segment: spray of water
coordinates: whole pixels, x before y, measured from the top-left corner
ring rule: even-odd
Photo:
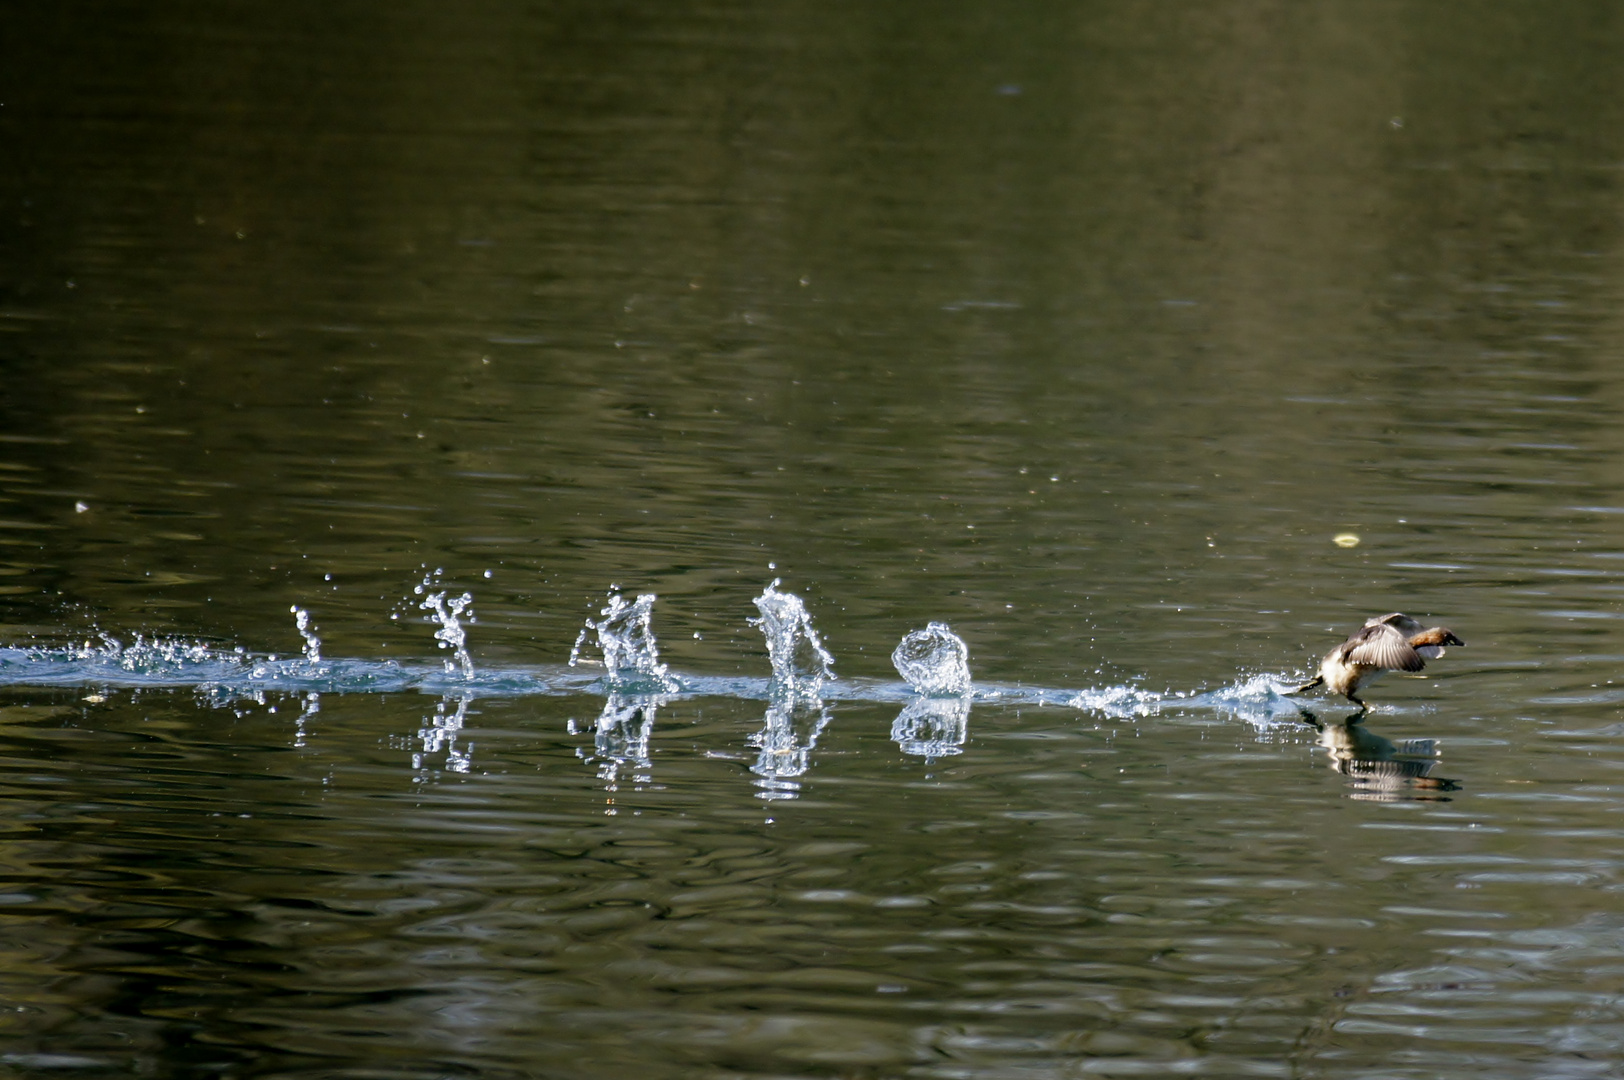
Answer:
[[[1231,685],[1192,696],[1187,703],[1211,708],[1221,715],[1226,715],[1250,724],[1261,731],[1281,726],[1294,729],[1301,722],[1302,714],[1301,702],[1290,695],[1291,683],[1269,675],[1253,675],[1240,679]]]
[[[617,692],[672,693],[681,691],[681,686],[659,659],[658,645],[651,624],[652,608],[657,598],[656,594],[642,594],[629,603],[617,590],[612,590],[598,620],[587,619],[572,648],[569,662],[571,667],[583,664],[602,663],[606,670],[605,682]],[[594,661],[586,655],[587,650],[596,648],[602,659]]]
[[[1147,717],[1159,713],[1164,695],[1132,686],[1114,686],[1101,689],[1089,689],[1080,691],[1065,699],[1064,704],[1078,710],[1095,712],[1112,718],[1123,719]]]
[[[467,649],[464,622],[471,624],[475,621],[471,606],[473,599],[471,593],[464,592],[460,597],[450,598],[447,590],[431,591],[437,584],[442,570],[437,569],[424,577],[423,582],[414,588],[413,593],[424,598],[417,605],[419,609],[429,612],[428,620],[439,626],[434,635],[439,648],[453,650],[454,658],[443,661],[446,675],[456,674],[460,670],[465,681],[473,678],[473,666]]]
[[[892,660],[899,673],[916,692],[927,697],[949,697],[967,695],[971,689],[971,678],[967,660],[968,651],[964,642],[944,623],[932,622],[923,630],[912,631],[904,637],[892,654]]]
[[[289,610],[295,615],[296,629],[305,642],[303,653],[307,662],[313,666],[321,661],[321,641],[315,632],[317,628],[311,622],[309,612],[294,604]]]
[[[761,629],[765,637],[772,670],[772,695],[774,699],[815,703],[819,701],[823,683],[836,679],[832,669],[834,659],[823,644],[801,599],[796,594],[778,591],[779,579],[774,579],[754,601],[761,617],[749,619],[750,624]]]

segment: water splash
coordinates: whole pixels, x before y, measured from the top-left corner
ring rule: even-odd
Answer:
[[[1127,685],[1078,691],[1062,703],[1067,706],[1081,710],[1096,712],[1114,718],[1125,719],[1146,717],[1159,713],[1163,700],[1163,695],[1137,687]]]
[[[612,590],[598,620],[587,619],[572,648],[569,663],[573,667],[581,664],[602,663],[606,670],[604,682],[615,691],[624,692],[634,691],[660,693],[677,693],[683,688],[659,659],[658,646],[651,624],[652,607],[657,598],[656,594],[642,594],[629,603],[619,592]],[[584,650],[596,647],[602,660],[594,661],[584,656]]]
[[[473,667],[466,645],[466,632],[463,627],[464,615],[469,625],[475,621],[471,606],[474,597],[466,591],[460,597],[448,598],[448,591],[430,592],[437,585],[443,570],[437,569],[425,576],[422,583],[414,587],[413,593],[424,597],[417,605],[420,610],[428,611],[427,620],[439,626],[434,635],[438,648],[454,650],[454,658],[443,661],[445,674],[450,675],[460,672],[465,681],[473,678]]]
[[[319,664],[321,660],[321,641],[315,632],[317,628],[312,625],[309,612],[293,604],[289,610],[295,615],[296,629],[305,642],[303,653],[307,662],[312,665]]]
[[[970,692],[971,686],[967,646],[946,624],[932,621],[924,630],[912,631],[904,637],[892,654],[893,663],[906,682],[919,694],[929,697],[961,696]]]
[[[922,697],[908,704],[894,720],[891,730],[891,737],[903,753],[924,757],[929,762],[937,758],[960,754],[967,739],[971,700],[967,695],[954,698]]]
[[[464,727],[471,696],[460,695],[454,698],[450,696],[443,697],[437,705],[435,713],[427,718],[428,724],[416,733],[421,743],[421,750],[413,754],[412,765],[422,776],[426,771],[425,762],[429,755],[445,752],[445,770],[464,774],[470,771],[473,744],[458,748],[458,738]],[[456,710],[448,712],[454,700]]]
[[[1294,685],[1269,675],[1255,675],[1240,680],[1229,686],[1191,696],[1185,703],[1210,708],[1220,714],[1242,720],[1261,730],[1287,725],[1294,726],[1302,720],[1303,708],[1299,701],[1287,693]]]
[[[776,701],[768,706],[763,729],[749,737],[747,744],[761,750],[750,771],[757,774],[758,798],[770,800],[795,798],[801,785],[795,780],[810,769],[810,754],[830,719],[828,707],[798,710],[789,701]]]
[[[77,659],[92,662],[100,661],[130,674],[157,676],[180,672],[190,667],[226,661],[240,664],[246,655],[242,649],[236,649],[227,658],[205,643],[175,639],[154,638],[149,640],[139,633],[128,647],[112,635],[99,634],[99,645],[88,641],[68,652]]]
[[[832,669],[834,659],[824,646],[800,597],[777,589],[781,579],[774,579],[753,602],[762,615],[747,621],[764,632],[772,670],[773,697],[816,704],[820,699],[823,684],[836,678]]]

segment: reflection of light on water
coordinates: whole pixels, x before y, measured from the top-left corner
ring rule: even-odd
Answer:
[[[452,697],[441,698],[427,727],[419,729],[417,734],[423,749],[413,754],[413,769],[425,770],[425,761],[429,756],[445,752],[444,768],[450,772],[467,773],[471,766],[472,743],[462,748],[457,745],[459,735],[462,731],[471,697],[463,695],[455,698],[455,710],[448,713],[453,701]]]
[[[961,753],[968,734],[968,720],[971,704],[970,696],[952,698],[920,698],[908,704],[894,720],[890,736],[904,753],[925,757],[927,761]]]
[[[680,684],[670,676],[667,666],[659,660],[658,644],[652,629],[652,608],[657,598],[656,594],[642,594],[630,603],[617,591],[611,591],[599,620],[587,619],[573,646],[569,662],[572,667],[585,663],[601,662],[606,670],[605,681],[612,690],[625,692],[641,690],[659,693],[671,693],[681,690]],[[585,650],[593,648],[601,654],[601,660],[593,661],[584,655]]]
[[[793,799],[801,788],[794,778],[804,775],[810,767],[810,754],[830,718],[830,710],[819,703],[816,709],[796,707],[793,703],[787,701],[770,704],[765,717],[765,727],[748,738],[747,744],[761,750],[751,771],[757,775],[758,797],[765,799]]]

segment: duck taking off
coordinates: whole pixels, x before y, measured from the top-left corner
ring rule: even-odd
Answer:
[[[1426,660],[1443,656],[1446,646],[1465,646],[1464,642],[1446,627],[1426,627],[1401,612],[1368,619],[1363,627],[1327,654],[1322,661],[1319,676],[1288,692],[1294,694],[1323,685],[1333,692],[1344,696],[1364,710],[1369,707],[1356,692],[1390,670],[1414,673],[1423,670]]]

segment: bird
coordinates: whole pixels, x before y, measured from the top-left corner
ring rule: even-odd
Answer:
[[[1359,706],[1362,713],[1370,707],[1356,693],[1391,669],[1411,673],[1423,670],[1426,660],[1443,656],[1446,646],[1465,646],[1464,642],[1447,627],[1438,626],[1429,628],[1405,614],[1396,612],[1368,619],[1363,627],[1324,656],[1317,677],[1288,692],[1294,695],[1323,685]]]

